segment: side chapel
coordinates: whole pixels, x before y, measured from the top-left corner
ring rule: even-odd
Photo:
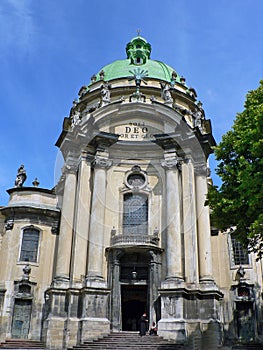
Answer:
[[[60,179],[53,189],[40,188],[37,178],[30,187],[26,182],[25,166],[20,166],[14,187],[7,190],[10,196],[9,204],[0,208],[0,342],[10,338],[43,340],[48,349],[63,349],[111,332],[137,331],[139,317],[146,311],[150,322],[158,323],[158,335],[184,343],[192,337],[206,337],[206,341],[218,345],[224,342],[262,340],[262,265],[227,233],[223,233],[211,227],[208,207],[205,203],[207,190],[210,183],[208,159],[215,144],[210,121],[206,116],[195,89],[186,84],[185,78],[165,63],[150,58],[151,45],[139,34],[126,45],[127,58],[111,63],[92,76],[89,84],[81,88],[68,117],[64,119],[62,131],[56,143],[65,160]]]

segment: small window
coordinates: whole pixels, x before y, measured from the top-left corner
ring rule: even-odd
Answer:
[[[39,231],[36,229],[32,228],[28,228],[23,231],[22,246],[21,245],[20,261],[37,262],[38,249],[39,243]]]
[[[238,296],[243,297],[249,297],[249,289],[245,287],[239,287],[238,290]]]
[[[28,294],[32,293],[31,292],[31,287],[28,285],[20,285],[19,288],[19,293]]]
[[[234,264],[237,265],[244,265],[249,264],[249,260],[248,253],[247,249],[237,240],[235,238],[231,237]]]

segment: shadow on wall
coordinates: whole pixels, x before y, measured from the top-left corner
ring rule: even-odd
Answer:
[[[207,329],[203,331],[201,331],[200,326],[197,326],[196,328],[189,337],[186,344],[185,349],[188,350],[217,350],[220,345],[222,345],[223,338],[222,333],[222,327],[219,322],[211,320],[208,324]]]

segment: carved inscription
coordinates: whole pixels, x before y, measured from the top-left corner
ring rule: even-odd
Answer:
[[[146,123],[143,122],[130,122],[130,123],[123,125],[117,126],[115,129],[115,133],[121,134],[120,135],[119,139],[121,140],[130,141],[144,141],[153,140],[155,136],[153,136],[156,132],[150,127],[144,124]]]

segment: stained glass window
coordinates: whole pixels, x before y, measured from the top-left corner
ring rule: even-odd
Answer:
[[[147,234],[148,228],[148,197],[144,194],[139,194],[129,193],[124,195],[124,207],[123,222],[124,234]]]

